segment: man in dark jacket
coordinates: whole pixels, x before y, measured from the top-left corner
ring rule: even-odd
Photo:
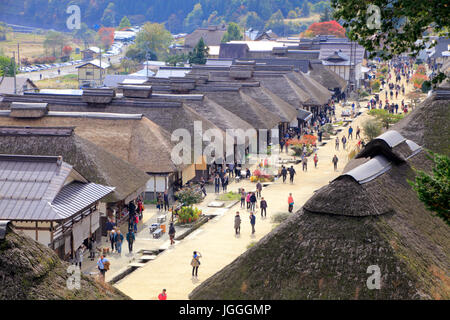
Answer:
[[[250,197],[251,209],[249,210],[254,211],[255,209],[255,207],[257,199],[255,194],[253,191]]]
[[[294,179],[294,176],[296,173],[295,169],[294,169],[292,165],[289,169],[290,178],[290,182],[293,183]]]
[[[282,167],[281,174],[283,178],[283,183],[285,183],[287,175],[287,170],[283,165]]]
[[[256,233],[255,232],[255,226],[256,218],[254,214],[253,213],[252,211],[250,214],[250,223],[252,227],[252,234]]]
[[[256,185],[256,189],[257,197],[261,197],[262,185],[258,180],[258,183]]]
[[[133,244],[135,240],[135,236],[134,232],[130,229],[127,234],[126,237],[126,239],[128,243],[129,253],[132,253],[133,245]]]
[[[168,190],[165,190],[164,193],[164,210],[167,211],[169,210],[169,197]]]
[[[262,197],[260,202],[261,212],[261,217],[264,217],[265,219],[266,215],[267,203],[265,199],[263,198],[265,197]],[[264,212],[264,216],[263,214]]]
[[[219,175],[217,173],[214,180],[215,188],[215,193],[219,193],[220,191],[220,184],[221,180]]]

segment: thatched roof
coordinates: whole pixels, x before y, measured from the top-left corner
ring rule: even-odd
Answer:
[[[401,299],[449,299],[448,274],[450,267],[450,241],[448,237],[448,227],[444,222],[427,211],[407,182],[414,174],[411,166],[431,168],[423,152],[406,163],[397,166],[371,182],[361,185],[349,178],[338,180],[319,190],[300,211],[295,214],[226,267],[205,281],[190,294],[190,299]],[[372,265],[379,266],[381,273],[381,290],[368,290],[366,283],[369,276],[367,269]],[[361,209],[365,216],[360,216],[357,209]],[[353,213],[357,216],[340,215]]]
[[[101,284],[96,281],[92,277],[81,274],[81,278],[80,289],[70,291],[67,287],[67,280],[70,275],[67,271],[70,263],[60,260],[54,251],[47,247],[33,240],[29,237],[8,227],[5,240],[0,240],[0,277],[2,280],[2,286],[0,286],[0,300],[120,300],[126,300],[130,298],[109,284]]]
[[[143,191],[148,180],[148,176],[142,171],[115,156],[99,146],[85,139],[74,133],[70,135],[42,135],[36,130],[31,130],[30,134],[23,134],[19,135],[11,134],[4,134],[0,135],[1,152],[7,154],[30,155],[41,155],[62,156],[64,161],[70,164],[89,181],[107,186],[116,187],[115,191],[105,198],[105,202],[115,202],[126,199],[130,196],[134,196]],[[2,127],[5,127],[5,123],[23,128],[21,119],[17,122],[5,121],[6,117],[0,117]]]
[[[338,87],[342,92],[346,89],[347,85],[347,81],[341,77],[333,71],[323,66],[322,63],[311,63],[311,69],[308,75],[311,77],[322,85],[328,89],[333,90]]]
[[[202,37],[207,46],[219,46],[224,35],[226,31],[226,28],[219,26],[210,26],[205,28],[198,28],[194,31],[185,37],[185,47],[189,48],[193,48],[198,42]]]
[[[426,209],[408,182],[414,179],[415,173],[414,168],[430,172],[433,164],[424,152],[419,152],[405,161],[393,163],[390,169],[368,182],[360,183],[347,174],[320,189],[310,198],[300,210],[226,267],[205,281],[190,294],[190,299],[409,299],[450,299],[449,281],[450,259],[450,240],[448,236],[448,225]],[[433,113],[429,117],[420,119],[427,122],[419,129],[412,114],[402,120],[396,127],[406,138],[411,139],[412,131],[402,130],[410,124],[415,127],[419,141],[427,141],[435,152],[447,152],[448,146],[433,143],[442,136],[442,130],[431,131],[435,115],[437,124],[441,124],[448,112],[448,99],[445,108],[438,102],[428,101],[418,113]],[[368,267],[376,265],[381,269],[381,290],[371,290],[367,287]],[[367,163],[367,159],[350,160],[350,167],[355,168],[354,161]],[[436,137],[420,137],[425,134],[430,134]]]
[[[265,108],[255,100],[245,94],[241,91],[232,91],[230,92],[208,92],[206,95],[207,97],[231,112],[235,114],[248,123],[257,129],[271,129],[278,126],[281,121],[280,117],[274,114]]]
[[[129,163],[143,171],[149,173],[167,173],[177,171],[177,167],[173,164],[170,154],[173,146],[170,140],[170,134],[148,119],[144,117],[139,117],[135,119],[108,119],[106,113],[103,113],[103,118],[99,118],[87,117],[95,115],[97,113],[86,113],[86,117],[79,117],[72,116],[73,113],[51,111],[49,115],[39,119],[15,119],[10,117],[0,116],[0,125],[12,126],[51,127],[71,126],[75,127],[75,133],[81,137],[90,141],[123,160]]]
[[[310,103],[317,105],[323,105],[327,103],[331,98],[331,94],[329,90],[316,81],[310,77],[300,71],[298,72],[291,72],[286,74],[287,77],[299,87],[310,95],[312,99]]]
[[[297,118],[297,111],[295,107],[289,104],[274,94],[269,90],[263,86],[259,87],[249,87],[241,89],[245,95],[248,95],[266,108],[271,112],[279,116],[283,122],[291,122]]]

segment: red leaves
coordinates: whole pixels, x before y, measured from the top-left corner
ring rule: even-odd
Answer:
[[[314,23],[308,27],[305,33],[309,35],[310,34],[314,36],[321,35],[334,35],[338,37],[343,38],[345,37],[345,30],[339,23],[334,20],[330,21]]]

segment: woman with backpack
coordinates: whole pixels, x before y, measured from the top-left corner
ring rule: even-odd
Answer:
[[[199,253],[201,252],[194,251],[193,253],[193,257],[191,261],[191,266],[193,267],[192,272],[192,277],[195,278],[193,277],[197,278],[198,274],[198,269],[200,265],[200,261],[199,259],[203,256]]]

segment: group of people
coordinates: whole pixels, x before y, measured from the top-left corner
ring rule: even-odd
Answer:
[[[167,190],[166,189],[162,195],[161,192],[158,193],[157,198],[157,209],[160,211],[165,210],[163,211],[168,211],[169,209],[169,195]]]
[[[262,195],[262,185],[259,181],[256,186],[256,192],[246,192],[244,188],[240,188],[239,192],[241,196],[240,200],[241,208],[246,208],[248,212],[249,211],[253,213],[256,209],[257,198],[261,198],[260,202],[261,216],[265,218],[267,214],[267,202]]]
[[[281,177],[282,175],[283,183],[287,182],[286,181],[287,175],[289,173],[290,178],[290,182],[292,185],[294,181],[294,177],[296,173],[296,172],[292,164],[290,168],[286,168],[283,164],[280,173]]]

